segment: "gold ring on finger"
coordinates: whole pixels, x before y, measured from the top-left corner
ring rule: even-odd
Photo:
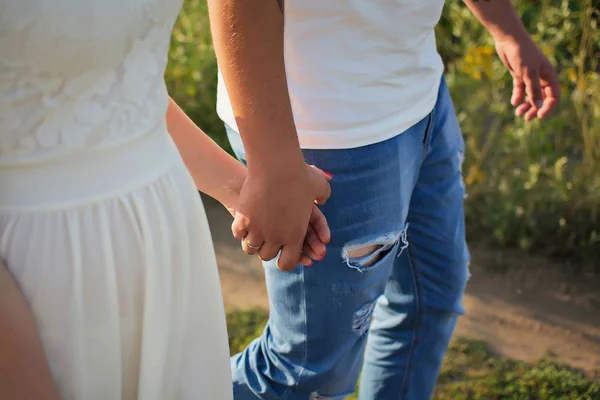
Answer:
[[[243,238],[242,241],[245,242],[246,246],[251,249],[255,251],[259,251],[261,249],[262,245],[258,246],[254,246],[250,244],[246,238]]]

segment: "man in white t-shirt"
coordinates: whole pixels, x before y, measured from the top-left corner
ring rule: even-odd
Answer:
[[[461,303],[468,276],[468,252],[465,239],[461,169],[464,144],[443,74],[443,65],[436,48],[434,30],[442,11],[444,0],[287,0],[284,7],[285,33],[281,10],[275,0],[208,0],[217,57],[221,70],[217,111],[226,124],[230,140],[239,158],[248,165],[249,176],[242,189],[232,230],[248,254],[258,254],[264,261],[271,316],[263,335],[232,359],[235,399],[342,399],[353,391],[362,367],[359,399],[397,399],[420,400],[430,398],[458,316],[464,312]],[[513,104],[517,114],[528,120],[547,117],[559,100],[557,73],[526,32],[510,0],[465,0],[466,4],[494,37],[499,56],[514,78]],[[333,176],[331,198],[321,208],[327,219],[332,234],[326,249],[309,230],[314,267],[294,267],[298,263],[313,203],[318,194],[304,163],[316,165]]]

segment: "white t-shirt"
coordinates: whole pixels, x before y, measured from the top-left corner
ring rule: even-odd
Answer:
[[[289,92],[300,144],[304,149],[335,149],[359,147],[383,141],[402,133],[430,113],[435,104],[444,67],[436,47],[434,28],[441,16],[444,0],[285,0],[285,61]],[[232,127],[238,129],[222,77],[219,72],[217,111],[222,120]]]

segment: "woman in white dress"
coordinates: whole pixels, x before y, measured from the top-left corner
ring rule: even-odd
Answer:
[[[51,373],[62,399],[140,400],[203,399],[226,400],[232,398],[225,320],[215,258],[206,218],[196,188],[210,194],[234,212],[238,189],[245,179],[246,169],[205,136],[168,97],[163,78],[172,28],[183,0],[0,0],[0,255],[31,308]],[[307,245],[299,262],[310,264],[311,249]],[[11,319],[0,320],[0,330],[10,328]],[[323,217],[317,212],[313,220],[324,226]],[[325,228],[318,232],[324,243],[328,234]],[[325,178],[315,170],[315,183]],[[8,368],[6,357],[0,367]]]

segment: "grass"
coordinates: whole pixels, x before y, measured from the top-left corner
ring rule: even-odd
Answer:
[[[486,343],[458,338],[451,345],[441,372],[434,397],[435,400],[577,400],[600,400],[600,375],[595,378],[590,378],[565,365],[558,364],[547,358],[532,364],[506,359],[493,355]],[[227,317],[230,349],[233,355],[242,350],[251,340],[260,335],[267,320],[267,313],[258,310],[231,312]],[[347,399],[357,399],[354,394]]]

